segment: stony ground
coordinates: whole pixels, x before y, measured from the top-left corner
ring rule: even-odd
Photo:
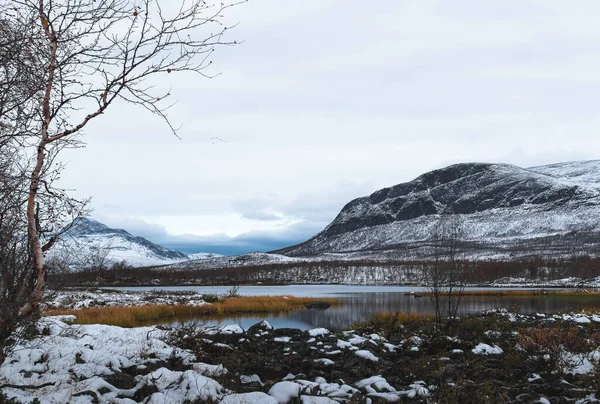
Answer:
[[[199,325],[171,329],[154,327],[124,328],[100,325],[70,325],[67,318],[46,318],[28,339],[21,341],[0,368],[0,402],[83,403],[316,403],[376,403],[399,402],[466,403],[540,402],[545,403],[598,403],[595,397],[600,384],[598,365],[600,358],[600,316],[589,314],[534,315],[525,316],[503,310],[460,319],[439,329],[431,319],[401,315],[379,316],[353,329],[336,334],[321,328],[304,331],[293,329],[274,329],[264,321],[245,331],[237,326],[210,328]]]
[[[403,317],[381,317],[365,324],[356,330],[333,334],[321,328],[304,332],[292,329],[272,329],[265,323],[256,325],[244,333],[234,334],[216,333],[199,338],[190,332],[178,337],[180,344],[203,356],[203,360],[224,365],[230,371],[219,380],[223,385],[238,392],[257,391],[271,392],[280,390],[282,381],[286,382],[286,388],[296,396],[311,395],[325,396],[338,401],[361,402],[396,402],[403,401],[448,403],[483,402],[581,402],[596,402],[595,396],[599,383],[596,372],[600,343],[600,318],[594,315],[521,316],[515,313],[496,312],[458,320],[451,336],[434,331],[432,321],[413,319],[403,322]]]

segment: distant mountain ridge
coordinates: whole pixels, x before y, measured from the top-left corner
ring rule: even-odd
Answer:
[[[122,242],[122,240],[132,245],[138,245],[148,250],[149,254],[146,256],[163,260],[181,260],[189,258],[186,254],[165,247],[151,242],[143,237],[134,236],[125,230],[111,228],[96,220],[86,217],[76,219],[76,222],[68,232],[68,236],[80,238],[93,237],[101,235],[105,235],[110,240],[111,238],[115,245],[109,247],[113,250],[126,249]]]
[[[189,256],[181,252],[173,250],[152,242],[142,237],[135,236],[122,229],[111,228],[100,222],[88,217],[77,218],[66,233],[62,236],[60,242],[50,251],[50,257],[67,256],[73,263],[73,267],[83,267],[87,265],[92,255],[105,255],[104,259],[108,265],[124,260],[131,266],[147,266],[162,265],[202,258],[211,258],[219,255],[204,253],[200,253]]]
[[[355,199],[346,204],[334,220],[322,231],[303,243],[276,251],[289,256],[308,256],[321,254],[390,249],[409,243],[422,242],[430,239],[433,228],[442,214],[459,214],[463,221],[466,239],[488,245],[527,239],[533,239],[578,231],[597,232],[600,228],[600,160],[560,163],[544,166],[523,168],[508,164],[468,163],[457,164],[428,172],[411,181],[379,190],[368,196]]]

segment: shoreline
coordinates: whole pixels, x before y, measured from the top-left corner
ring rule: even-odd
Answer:
[[[334,282],[326,283],[321,281],[317,282],[277,282],[269,283],[265,282],[243,283],[228,283],[224,282],[220,283],[193,282],[189,283],[181,282],[161,282],[144,282],[140,283],[130,282],[123,282],[101,283],[97,282],[87,283],[82,283],[75,285],[55,285],[52,287],[63,289],[92,288],[104,289],[123,288],[150,288],[173,287],[227,287],[231,288],[238,287],[265,287],[294,286],[299,285],[306,286],[329,285],[352,286],[362,286],[417,287],[426,288],[426,284],[410,282],[397,282],[399,283],[390,282],[354,283]],[[549,281],[542,281],[528,280],[520,278],[501,278],[492,282],[474,283],[467,283],[464,287],[471,288],[532,288],[555,289],[574,289],[583,288],[600,289],[600,278],[584,279],[565,278]]]

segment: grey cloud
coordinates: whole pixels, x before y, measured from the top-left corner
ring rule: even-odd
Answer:
[[[234,237],[219,234],[204,236],[182,235],[174,236],[170,236],[163,240],[162,244],[170,248],[177,249],[185,253],[204,252],[208,252],[217,253],[225,255],[234,255],[257,251],[272,251],[296,244],[304,241],[321,231],[322,227],[318,224],[304,223],[300,223],[289,227],[285,229],[266,231],[255,231],[244,233]]]
[[[112,218],[101,215],[92,215],[99,221],[110,227],[123,229],[135,236],[141,236],[151,241],[159,243],[168,238],[168,234],[166,230],[163,226],[157,224],[149,223],[140,218],[134,217],[126,217]]]
[[[242,214],[242,217],[247,219],[263,221],[277,221],[282,219],[282,216],[278,214],[264,210],[260,210],[252,212],[247,212]]]
[[[324,226],[332,220],[346,203],[353,199],[366,195],[376,190],[372,184],[366,182],[358,183],[347,181],[343,181],[333,184],[326,189],[308,192],[302,192],[291,201],[282,201],[271,193],[241,200],[232,203],[232,207],[245,218],[264,221],[276,221],[286,219],[296,219],[303,223],[312,223],[311,227]]]
[[[121,228],[136,236],[143,237],[151,241],[186,253],[209,252],[227,255],[233,255],[256,251],[269,251],[278,249],[302,242],[311,237],[323,229],[324,224],[316,222],[301,222],[282,229],[255,231],[246,232],[234,237],[221,233],[200,236],[191,234],[169,234],[164,227],[160,225],[149,223],[139,218],[129,217],[115,219],[107,217],[97,216],[95,218],[110,227]]]
[[[277,221],[283,219],[283,215],[277,211],[277,207],[280,203],[277,197],[271,193],[260,197],[247,198],[233,202],[232,207],[241,214],[242,217],[250,220],[269,221]]]

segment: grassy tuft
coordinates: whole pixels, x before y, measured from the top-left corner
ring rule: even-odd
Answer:
[[[403,335],[405,328],[413,329],[417,329],[432,321],[434,316],[430,314],[409,313],[397,312],[394,313],[382,312],[361,323],[355,324],[353,328],[360,330],[370,330],[381,333],[387,338],[388,338],[394,335]]]

